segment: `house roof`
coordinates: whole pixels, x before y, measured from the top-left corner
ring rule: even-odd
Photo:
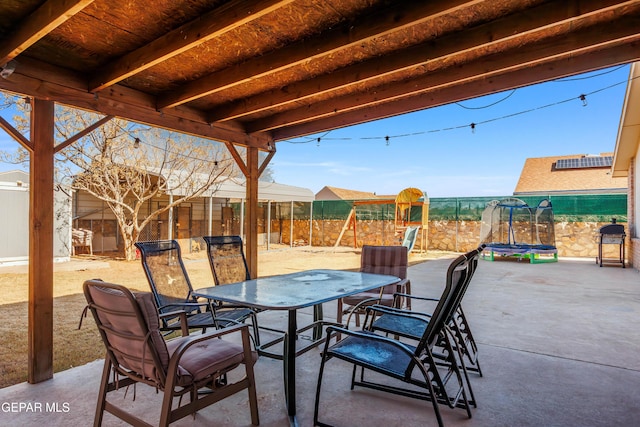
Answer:
[[[258,200],[281,202],[289,202],[293,201],[306,202],[311,202],[315,200],[315,196],[311,190],[306,188],[265,181],[258,181]],[[168,180],[169,193],[177,196],[181,196],[193,192],[193,188],[200,186],[207,182],[210,177],[206,174],[192,174],[186,171],[180,171],[170,170],[162,172],[163,177]],[[201,197],[229,198],[230,199],[246,199],[246,178],[236,178],[220,176],[216,179],[217,183],[208,190],[203,193]],[[147,168],[147,171],[156,175],[161,174],[161,171],[157,168]]]
[[[366,192],[354,190],[340,188],[329,186],[324,186],[316,195],[316,200],[354,200],[371,199],[375,199],[379,198],[375,193],[371,192]]]
[[[302,202],[313,202],[316,198],[310,189],[271,182],[263,181],[258,181],[258,199],[262,200],[278,202],[289,202],[293,201]],[[213,197],[222,197],[234,199],[246,199],[246,179],[225,180],[211,195]]]
[[[614,178],[611,174],[610,160],[614,153],[603,153],[598,156],[591,156],[582,154],[533,158],[527,158],[524,165],[513,195],[542,194],[559,193],[563,194],[590,193],[616,193],[627,192],[627,178]],[[593,166],[594,162],[601,166]]]
[[[20,170],[12,170],[8,171],[0,172],[0,182],[13,182],[20,181],[24,183],[24,185],[29,185],[29,175],[27,172]]]

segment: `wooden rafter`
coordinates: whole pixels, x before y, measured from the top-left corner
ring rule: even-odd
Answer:
[[[218,106],[207,113],[209,122],[233,120],[272,108],[300,102],[305,99],[357,85],[369,80],[380,80],[395,73],[426,65],[431,62],[452,55],[464,54],[474,49],[484,49],[503,42],[518,39],[524,40],[535,34],[579,17],[583,19],[608,12],[614,2],[605,2],[598,0],[580,1],[580,8],[576,7],[577,0],[573,0],[567,7],[561,8],[555,3],[544,3],[530,10],[518,12],[502,19],[477,26],[466,31],[462,34],[457,33],[440,38],[436,43],[431,41],[386,55],[383,59],[374,58],[357,63],[309,80],[293,83],[287,86],[285,90],[277,89]]]
[[[315,120],[351,110],[359,110],[404,98],[404,99],[453,84],[463,84],[468,80],[476,80],[484,78],[492,74],[515,69],[519,70],[558,58],[583,55],[593,50],[600,50],[608,44],[615,46],[622,42],[629,43],[640,39],[636,27],[640,22],[640,12],[635,15],[625,17],[620,21],[621,25],[611,28],[606,23],[589,27],[573,33],[568,37],[561,35],[529,47],[519,46],[508,51],[503,51],[495,58],[482,57],[454,70],[446,69],[435,73],[422,75],[416,78],[387,85],[358,96],[348,95],[300,107],[282,114],[277,114],[246,124],[247,132],[260,132]]]
[[[528,85],[533,83],[529,74],[524,74],[515,70],[502,70],[476,79],[467,79],[466,83],[452,84],[439,90],[427,91],[412,97],[401,98],[366,110],[354,110],[311,122],[281,128],[271,132],[275,141],[283,140],[351,125],[389,117],[410,111],[414,111],[472,98]],[[528,71],[542,82],[550,79],[568,76],[640,60],[640,40],[624,42],[601,51],[592,51],[579,56],[568,55],[555,60],[528,67]]]
[[[146,124],[225,142],[230,142],[241,145],[259,144],[259,148],[265,151],[270,140],[269,135],[249,137],[244,130],[232,124],[208,124],[203,114],[187,107],[182,107],[165,111],[156,111],[154,107],[154,98],[138,91],[117,85],[97,95],[87,92],[82,80],[68,71],[26,58],[22,58],[19,67],[8,80],[0,81],[7,90],[23,93],[27,95],[44,99],[54,99],[63,104],[124,118]]]
[[[259,0],[249,4],[244,0],[234,0],[182,26],[177,28],[148,44],[125,55],[107,66],[92,78],[89,84],[89,91],[93,92],[102,90],[126,78],[182,53],[212,39],[272,12],[294,0]]]
[[[186,84],[180,89],[159,97],[158,108],[173,107],[246,82],[257,77],[262,77],[282,70],[332,53],[399,30],[405,27],[436,18],[441,15],[454,12],[460,7],[479,2],[479,0],[470,1],[450,0],[435,2],[406,2],[394,8],[391,14],[387,9],[359,22],[358,25],[346,31],[342,27],[331,30],[326,34],[288,46],[284,48],[193,81]]]
[[[5,64],[16,57],[43,37],[93,2],[95,0],[48,0],[17,27],[16,31],[3,41],[0,45],[0,65]]]

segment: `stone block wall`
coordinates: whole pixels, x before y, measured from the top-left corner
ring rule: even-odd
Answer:
[[[429,222],[429,227],[427,239],[429,250],[436,250],[462,252],[471,250],[479,245],[481,221],[434,220]],[[608,223],[602,222],[555,222],[555,239],[559,257],[573,257],[594,258],[594,263],[598,253],[599,228]],[[395,235],[393,221],[359,221],[356,225],[356,238],[358,247],[365,245],[396,245],[402,243],[402,234]],[[313,220],[312,246],[333,246],[344,226],[344,220],[327,220],[323,221]],[[309,237],[309,220],[294,220],[294,242],[304,241],[308,245]],[[349,247],[354,247],[354,236],[353,229],[347,229],[341,239],[340,246]],[[603,245],[604,258],[618,258],[619,245]],[[283,224],[282,229],[286,231],[282,235],[283,243],[289,244],[289,223]],[[633,255],[629,250],[631,246],[628,237],[626,241],[627,259],[631,259]],[[422,232],[420,232],[416,244],[416,248],[422,247]],[[640,252],[636,255],[640,258]]]

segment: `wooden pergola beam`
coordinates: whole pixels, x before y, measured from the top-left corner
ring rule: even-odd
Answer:
[[[583,1],[562,1],[564,7],[559,7],[559,1],[545,3],[533,9],[513,14],[504,18],[471,28],[463,33],[457,33],[439,38],[437,43],[429,42],[421,44],[387,55],[383,59],[375,58],[360,62],[312,79],[293,83],[286,86],[286,90],[279,88],[216,107],[208,112],[207,117],[210,122],[233,120],[273,108],[301,102],[305,99],[340,89],[344,89],[420,66],[426,66],[430,63],[454,54],[463,54],[474,49],[485,49],[509,40],[523,40],[542,31],[578,17],[585,19],[597,14],[607,13],[611,8],[610,2],[595,0]]]
[[[48,0],[35,11],[23,22],[18,25],[16,31],[5,37],[0,45],[0,66],[15,58],[24,51],[43,37],[93,2],[95,0]]]
[[[69,138],[65,141],[55,146],[54,151],[56,153],[78,140],[92,132],[108,122],[115,117],[110,115],[102,118],[88,127]]]
[[[446,86],[436,90],[426,91],[411,97],[398,98],[397,100],[378,105],[375,109],[369,109],[364,111],[353,110],[327,117],[321,120],[284,127],[271,132],[275,141],[283,140],[316,133],[393,116],[411,111],[417,111],[501,91],[512,89],[549,80],[640,60],[640,41],[621,42],[618,46],[606,48],[606,52],[594,51],[578,56],[568,56],[528,67],[529,74],[518,73],[517,70],[500,71],[474,79],[469,79],[463,84]],[[538,81],[532,81],[529,75],[535,75]]]
[[[294,0],[257,0],[249,3],[245,0],[235,0],[175,29],[146,45],[127,54],[105,67],[90,79],[89,92],[100,91],[126,78],[145,70],[210,40],[272,12],[283,6],[292,2]]]
[[[401,99],[409,99],[447,86],[464,84],[472,80],[481,80],[496,74],[519,71],[558,59],[586,55],[590,52],[601,52],[601,58],[596,58],[600,67],[614,65],[618,63],[610,60],[608,51],[604,47],[630,43],[640,40],[636,27],[640,18],[639,14],[621,19],[626,25],[620,25],[615,28],[608,28],[607,24],[593,26],[567,36],[561,35],[529,47],[521,46],[486,57],[481,57],[461,67],[454,67],[430,74],[420,76],[414,79],[393,83],[359,96],[346,95],[307,105],[262,119],[256,120],[245,125],[248,132],[262,132],[273,130],[275,136],[277,128],[281,128],[357,110],[365,109]],[[597,67],[590,67],[591,71]]]
[[[268,165],[276,153],[276,147],[274,143],[267,157],[263,160],[263,161],[259,167],[258,174],[258,179],[266,169]]]
[[[7,121],[2,117],[0,117],[0,128],[4,129],[11,137],[15,140],[24,148],[31,152],[33,151],[33,147],[32,142],[25,137]]]
[[[21,58],[20,65],[9,79],[0,79],[0,89],[6,90],[44,99],[53,99],[60,103],[83,109],[123,118],[161,128],[173,130],[183,133],[245,146],[252,144],[263,150],[268,150],[267,144],[272,140],[269,134],[256,134],[249,136],[244,130],[233,123],[209,124],[204,114],[183,106],[165,111],[156,111],[155,106],[155,98],[132,89],[116,85],[96,95],[86,91],[86,82],[74,73],[27,58]]]
[[[250,174],[247,164],[242,157],[236,148],[233,144],[227,143],[226,145],[228,150],[243,174],[244,176],[248,178]]]
[[[332,53],[400,30],[406,27],[422,22],[435,19],[439,16],[454,12],[464,6],[480,2],[478,1],[449,0],[434,2],[406,2],[394,5],[393,14],[386,10],[366,18],[347,31],[343,28],[339,27],[317,37],[291,45],[254,59],[236,65],[185,84],[179,89],[160,96],[158,102],[158,109],[173,107],[244,83],[252,79],[263,77]]]

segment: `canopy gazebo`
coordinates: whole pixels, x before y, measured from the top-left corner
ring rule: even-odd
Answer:
[[[31,132],[27,138],[1,117],[0,126],[30,152],[31,182],[29,296],[29,382],[38,382],[52,377],[53,261],[53,154],[117,116],[134,121],[224,142],[246,177],[248,206],[246,220],[248,261],[252,275],[257,275],[257,180],[275,153],[278,141],[379,119],[640,59],[639,1],[521,1],[505,0],[416,2],[412,0],[395,2],[354,0],[325,1],[307,0],[269,0],[241,1],[177,0],[148,2],[125,0],[12,0],[0,2],[0,89],[31,99]],[[55,102],[98,112],[105,116],[79,134],[55,144],[53,116]],[[270,153],[260,165],[258,151]],[[244,157],[236,147],[247,147]]]

